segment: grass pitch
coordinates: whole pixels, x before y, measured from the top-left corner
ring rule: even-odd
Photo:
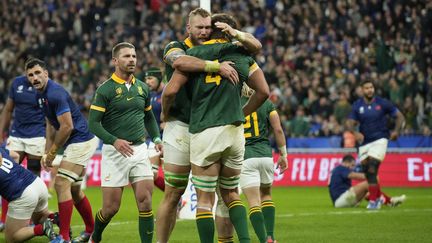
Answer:
[[[385,206],[379,211],[367,211],[365,201],[358,208],[340,209],[333,209],[326,187],[287,187],[283,188],[279,187],[273,189],[273,198],[276,205],[276,213],[275,236],[279,243],[294,242],[431,242],[432,236],[432,188],[383,188],[390,195],[407,194],[407,200],[404,204],[396,208],[390,208]],[[116,242],[129,243],[139,242],[137,211],[131,188],[127,188],[124,192],[120,211],[112,220],[103,234],[103,242]],[[171,243],[190,243],[199,242],[194,220],[182,220],[177,223],[171,238]],[[95,212],[101,207],[101,192],[99,188],[89,188],[85,191]],[[72,222],[72,228],[74,236],[84,229],[83,224],[78,213],[74,211]],[[161,191],[155,190],[153,204],[155,214],[162,197]],[[57,204],[55,199],[51,199],[49,208],[57,211]],[[30,242],[48,242],[45,237],[31,239]],[[258,242],[250,225],[250,232],[253,242]],[[0,242],[5,242],[4,235],[0,233]]]

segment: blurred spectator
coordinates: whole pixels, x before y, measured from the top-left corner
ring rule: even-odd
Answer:
[[[281,112],[281,118],[286,130],[297,136],[316,136],[340,134],[349,107],[345,104],[361,96],[361,90],[356,88],[361,81],[371,77],[376,83],[376,93],[395,102],[401,110],[409,111],[409,124],[403,134],[429,134],[432,123],[432,2],[416,0],[408,1],[384,1],[370,0],[348,1],[337,0],[323,1],[268,0],[264,1],[240,1],[212,0],[212,12],[224,12],[235,15],[243,27],[262,41],[263,49],[255,58],[262,68],[271,87],[271,99]],[[62,82],[85,110],[94,90],[113,69],[109,47],[120,41],[127,41],[135,44],[139,58],[137,77],[141,71],[155,66],[163,68],[161,57],[164,46],[173,39],[185,39],[185,20],[189,11],[197,6],[199,1],[162,0],[110,1],[97,0],[81,1],[41,0],[29,1],[5,0],[0,6],[0,103],[6,99],[5,95],[11,79],[23,72],[23,63],[30,55],[42,58],[48,63],[52,78]],[[336,123],[330,120],[334,115]]]

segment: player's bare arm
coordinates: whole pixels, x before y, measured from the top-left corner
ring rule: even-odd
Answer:
[[[347,130],[352,132],[354,134],[355,138],[356,141],[361,144],[362,143],[364,139],[364,135],[361,133],[355,130],[356,127],[358,123],[356,120],[351,119],[347,119],[346,124]]]
[[[265,79],[263,71],[259,68],[258,68],[251,74],[249,78],[247,83],[249,87],[256,91],[253,93],[249,100],[243,107],[243,112],[245,116],[247,116],[251,114],[251,113],[259,108],[269,96],[270,93],[268,85]]]
[[[252,54],[256,54],[257,53],[262,49],[262,45],[259,40],[256,39],[252,34],[245,32],[240,31],[233,28],[229,25],[226,23],[221,22],[217,22],[216,21],[215,26],[233,38],[237,39],[242,46]]]
[[[231,82],[235,84],[239,82],[238,74],[234,67],[230,66],[234,63],[228,61],[220,63],[216,62],[203,60],[195,57],[191,56],[185,54],[184,50],[178,48],[171,51],[165,56],[165,62],[173,67],[173,68],[183,72],[215,72],[226,78]]]
[[[281,124],[279,116],[276,110],[275,110],[270,113],[270,124],[272,128],[279,151],[280,155],[277,164],[281,174],[287,169],[288,169],[287,152],[286,147],[286,141],[284,133]]]
[[[348,178],[354,180],[365,180],[366,178],[364,173],[355,172],[351,172],[348,174]]]
[[[3,131],[9,128],[11,119],[12,119],[12,115],[15,105],[13,100],[9,98],[8,98],[5,105],[3,110],[1,114],[0,121],[0,143],[1,145],[4,141],[3,140]]]
[[[45,152],[48,152],[50,148],[54,141],[56,131],[54,127],[51,124],[47,118],[45,119],[46,123],[46,133],[45,135],[46,139]]]
[[[174,103],[175,97],[178,92],[183,85],[186,84],[188,78],[186,74],[178,70],[175,70],[170,80],[166,86],[162,94],[162,107],[161,120],[166,122],[169,118],[169,112],[172,105]]]
[[[63,146],[69,138],[74,128],[71,112],[66,112],[56,117],[57,118],[60,125],[60,126],[58,130],[55,134],[53,142],[43,159],[44,161],[44,166],[47,167],[51,167],[54,159],[57,154],[57,150]]]
[[[405,119],[403,115],[400,111],[397,111],[396,116],[395,127],[394,131],[391,132],[390,136],[390,140],[395,140],[397,139],[399,135],[401,130],[402,130],[405,123]]]

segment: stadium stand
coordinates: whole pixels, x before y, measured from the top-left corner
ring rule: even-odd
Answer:
[[[236,16],[244,30],[254,34],[263,43],[263,49],[255,58],[264,71],[271,88],[271,99],[278,107],[286,134],[290,137],[342,136],[344,129],[344,117],[350,112],[350,103],[360,95],[357,86],[363,79],[371,78],[377,83],[378,93],[394,102],[406,116],[407,122],[404,134],[430,136],[432,124],[432,28],[432,2],[423,1],[385,0],[322,1],[274,0],[240,1],[212,0],[212,12],[228,12]],[[163,67],[161,59],[163,48],[171,39],[185,39],[185,20],[188,12],[199,5],[199,1],[160,0],[112,1],[95,0],[89,1],[72,0],[28,1],[6,0],[0,6],[0,110],[7,95],[8,84],[14,76],[22,74],[24,61],[31,55],[42,58],[48,63],[51,77],[60,82],[71,92],[84,111],[88,109],[97,84],[107,78],[114,67],[107,64],[111,57],[110,47],[120,40],[134,43],[137,47],[140,73],[136,76],[142,79],[143,71],[154,66]]]

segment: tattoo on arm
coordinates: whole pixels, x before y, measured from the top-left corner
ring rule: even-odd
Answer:
[[[186,55],[186,53],[182,50],[178,49],[180,50],[176,50],[171,52],[167,55],[165,57],[165,62],[171,66],[172,66],[175,61],[180,57]]]

